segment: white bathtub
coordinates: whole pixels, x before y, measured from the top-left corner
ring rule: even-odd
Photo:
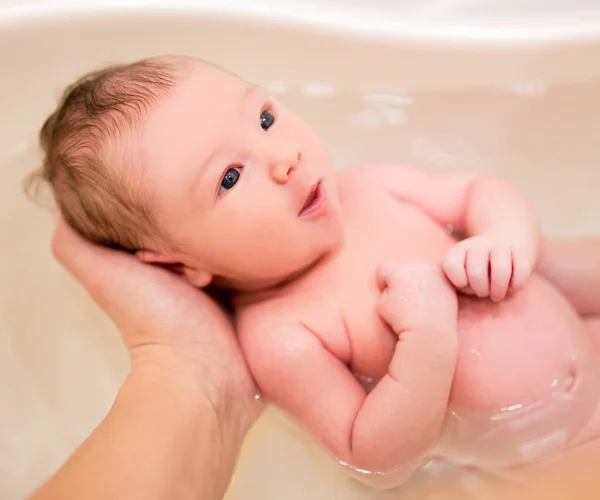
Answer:
[[[83,72],[102,64],[162,53],[184,53],[210,59],[269,89],[304,115],[325,138],[339,167],[363,161],[409,162],[439,168],[468,167],[498,171],[523,187],[539,210],[547,233],[566,235],[600,232],[598,187],[600,183],[600,11],[596,1],[569,2],[529,2],[525,11],[520,2],[410,1],[392,8],[396,2],[335,1],[297,0],[230,2],[146,2],[66,2],[0,0],[0,499],[21,498],[53,472],[105,414],[128,366],[117,332],[70,277],[52,261],[48,247],[52,229],[49,216],[24,198],[19,182],[37,164],[36,133],[62,87]],[[374,493],[356,484],[322,452],[273,411],[267,411],[248,437],[228,500],[362,499],[399,498],[395,493]],[[345,3],[347,9],[336,11],[336,3]]]

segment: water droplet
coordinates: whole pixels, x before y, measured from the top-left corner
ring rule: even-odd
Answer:
[[[471,347],[470,352],[472,354],[480,360],[483,359],[481,353],[476,349]]]
[[[383,476],[385,473],[377,471],[372,471],[365,469],[360,468],[353,465],[340,459],[338,459],[338,463],[344,467],[349,469],[360,474],[367,475],[367,476],[372,475],[374,475]]]
[[[508,412],[518,410],[524,407],[524,405],[522,404],[517,404],[503,408],[501,408],[500,412]]]

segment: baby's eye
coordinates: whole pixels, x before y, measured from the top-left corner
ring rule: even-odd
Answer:
[[[267,110],[262,111],[261,115],[260,116],[260,124],[263,130],[267,130],[273,125],[275,121],[275,117],[272,112],[267,109]]]
[[[219,194],[220,194],[233,188],[238,181],[241,175],[242,167],[230,167],[223,176],[219,190]]]

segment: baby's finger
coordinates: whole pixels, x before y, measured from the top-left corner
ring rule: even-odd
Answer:
[[[376,280],[377,286],[381,292],[389,286],[391,278],[395,271],[397,263],[391,261],[389,262],[385,262],[381,264],[377,267],[376,274]]]
[[[384,290],[380,296],[377,304],[377,308],[380,315],[386,323],[391,323],[392,318],[394,310],[390,303],[390,296],[388,291]]]
[[[497,301],[503,300],[506,295],[513,271],[512,266],[512,253],[510,248],[502,247],[497,247],[492,249],[490,257],[490,296],[492,300]]]
[[[385,272],[390,270],[383,268],[381,275],[382,283],[387,283],[384,287],[379,297],[377,304],[377,310],[380,317],[393,331],[398,332],[398,325],[401,325],[404,320],[403,307],[402,300],[399,300],[398,294],[393,292],[390,288],[388,288],[390,282],[386,277]]]
[[[524,287],[528,280],[531,274],[532,270],[531,266],[526,258],[522,257],[518,252],[512,251],[512,269],[513,267],[512,279],[510,283],[511,290],[518,290]]]
[[[448,278],[456,288],[460,289],[466,287],[468,284],[467,272],[465,267],[466,255],[466,248],[459,244],[449,250],[443,262],[443,270]]]
[[[473,290],[477,296],[481,298],[489,296],[489,269],[490,253],[487,246],[475,246],[468,249],[466,260],[466,265],[469,283],[469,285]]]

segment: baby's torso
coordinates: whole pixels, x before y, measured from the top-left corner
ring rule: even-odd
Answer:
[[[508,440],[530,441],[547,435],[538,415],[545,412],[549,432],[561,425],[564,431],[560,438],[571,435],[588,420],[596,404],[572,404],[575,388],[581,393],[592,390],[587,380],[588,347],[577,315],[554,289],[540,277],[534,275],[526,289],[500,303],[459,297],[459,354],[448,413],[447,428],[440,445],[440,452],[461,456],[467,461],[476,460],[499,446],[488,459],[502,463],[515,461],[515,445],[507,446]],[[286,308],[321,339],[328,349],[344,361],[368,390],[386,373],[398,338],[381,320],[376,309],[379,295],[375,280],[376,266],[388,259],[441,263],[447,251],[456,242],[452,235],[416,207],[397,200],[383,189],[367,189],[353,171],[340,177],[340,197],[345,220],[346,238],[344,248],[337,258],[293,288],[293,294],[285,298]],[[558,400],[556,408],[543,407],[540,414],[529,411],[529,421],[511,419],[517,410],[523,412],[545,400]],[[577,415],[565,415],[566,408],[570,413],[576,410]]]

